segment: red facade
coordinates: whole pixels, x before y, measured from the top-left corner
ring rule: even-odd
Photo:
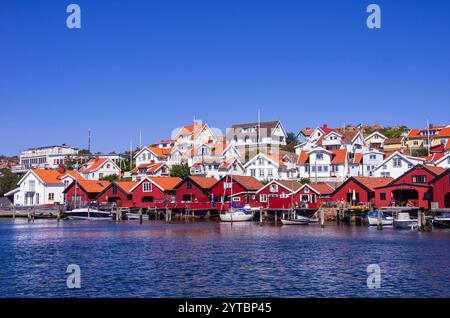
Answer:
[[[374,195],[372,190],[361,183],[354,178],[349,178],[339,187],[336,190],[331,197],[332,201],[337,202],[343,201],[346,202],[352,202],[354,195],[356,198],[356,203],[373,203],[373,195]]]
[[[97,201],[97,197],[99,193],[95,192],[94,193],[90,192],[87,192],[84,188],[80,186],[75,186],[76,182],[72,182],[64,192],[65,194],[65,200],[66,202],[70,202],[74,201],[74,197],[76,196],[80,202],[88,202],[88,203],[92,202]]]
[[[424,209],[429,209],[432,198],[432,193],[430,183],[435,177],[444,170],[441,168],[419,165],[417,165],[402,175],[386,186],[378,187],[375,190],[375,206],[379,208],[385,206],[405,206],[418,207]]]
[[[256,192],[264,185],[253,177],[241,176],[233,176],[233,178],[227,176],[218,181],[211,189],[211,193],[213,197],[215,203],[219,203],[223,201],[225,203],[230,204],[232,199],[233,203],[239,206],[249,204],[252,206],[261,206],[256,197]]]
[[[143,181],[138,184],[138,186],[133,189],[132,192],[134,206],[142,208],[164,207],[168,204],[175,202],[175,190],[166,190],[162,189],[148,179],[144,179]]]
[[[330,186],[330,190],[325,191],[321,192],[314,188],[314,185],[305,185],[294,194],[294,201],[297,202],[297,206],[300,208],[314,209],[318,209],[323,202],[327,202],[331,201],[332,188]]]
[[[113,182],[99,195],[97,200],[99,203],[110,204],[114,204],[118,207],[134,207],[133,198],[132,194],[128,192],[124,189]]]
[[[209,184],[214,185],[208,179],[215,179],[211,178],[192,178],[186,178],[175,188],[176,192],[175,199],[177,203],[206,203],[211,202],[211,197]],[[196,182],[196,180],[205,180],[206,185],[201,182]]]
[[[433,202],[436,202],[438,204],[438,208],[450,208],[450,169],[447,169],[446,171],[438,176],[430,183],[432,188],[433,198]]]

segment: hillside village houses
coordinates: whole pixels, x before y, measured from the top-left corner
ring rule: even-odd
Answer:
[[[314,184],[330,183],[334,188],[351,177],[374,178],[397,178],[418,164],[425,164],[446,169],[450,167],[450,126],[431,126],[421,130],[413,129],[399,138],[388,138],[380,132],[375,131],[365,136],[364,129],[332,128],[324,124],[313,129],[307,128],[300,130],[294,152],[284,151],[288,138],[284,127],[280,121],[273,121],[233,125],[224,135],[200,120],[195,120],[192,124],[175,129],[169,139],[159,141],[137,151],[133,157],[133,167],[131,171],[123,173],[118,162],[121,157],[104,156],[92,157],[80,167],[79,173],[58,171],[64,161],[48,161],[56,155],[49,150],[35,151],[36,157],[31,162],[43,165],[33,167],[26,161],[32,153],[24,151],[20,163],[33,168],[27,171],[19,183],[18,188],[9,193],[16,205],[58,204],[64,202],[64,191],[76,177],[85,180],[98,180],[112,175],[125,176],[133,182],[138,183],[145,179],[169,177],[173,165],[186,164],[192,176],[222,180],[229,175],[249,177],[264,183],[273,180],[308,180]],[[59,148],[47,147],[61,152],[60,156],[76,156],[74,148],[63,145]],[[429,156],[412,156],[411,147],[422,147],[428,145]]]

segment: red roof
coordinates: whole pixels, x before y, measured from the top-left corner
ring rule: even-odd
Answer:
[[[284,187],[292,191],[292,192],[296,192],[298,190],[302,187],[302,184],[295,180],[276,180],[276,182],[280,184]]]
[[[233,181],[237,182],[247,190],[250,191],[256,191],[263,187],[264,185],[259,181],[256,178],[249,176],[233,175],[232,177]]]
[[[322,195],[332,194],[333,193],[335,189],[328,184],[326,183],[311,183],[307,185],[317,192]]]
[[[108,181],[91,180],[87,180],[81,179],[83,180],[78,180],[77,182],[86,192],[91,193],[101,193],[104,189],[110,185],[110,182]]]
[[[393,181],[394,179],[390,177],[386,178],[378,177],[354,177],[355,179],[368,188],[372,191],[377,187],[381,187],[386,185]]]
[[[434,136],[441,137],[450,137],[450,127],[447,127],[442,129]]]
[[[129,194],[132,188],[134,188],[137,184],[139,182],[127,181],[115,181],[114,184],[115,184],[125,192]]]
[[[438,175],[444,172],[445,172],[446,169],[445,168],[429,165],[423,165],[424,167],[436,175]]]
[[[164,190],[173,190],[177,184],[178,185],[182,180],[182,179],[177,177],[150,177],[149,179]]]
[[[199,185],[201,188],[205,189],[209,189],[213,187],[217,182],[218,181],[214,178],[208,177],[199,177],[191,176],[189,178]]]
[[[307,151],[301,151],[298,158],[297,164],[304,164],[308,162],[309,160],[309,155]]]
[[[333,156],[331,163],[334,164],[343,164],[346,162],[347,158],[347,150],[345,149],[341,149],[337,150],[332,150]]]
[[[102,158],[98,157],[90,160],[85,164],[83,166],[80,170],[80,171],[85,173],[94,171],[100,168],[105,162],[109,160],[108,158]],[[83,167],[86,165],[88,167]]]
[[[355,153],[355,155],[353,159],[353,163],[358,164],[360,164],[362,161],[363,157],[361,153]]]

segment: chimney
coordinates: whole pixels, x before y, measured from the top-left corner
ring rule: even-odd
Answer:
[[[323,128],[327,129],[328,127],[328,125],[327,124],[323,124]]]
[[[59,164],[58,168],[58,172],[61,174],[64,174],[66,170],[64,165],[63,164]]]

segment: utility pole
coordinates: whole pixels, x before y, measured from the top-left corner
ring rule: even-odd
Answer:
[[[88,132],[88,152],[91,153],[91,130],[89,127]]]

